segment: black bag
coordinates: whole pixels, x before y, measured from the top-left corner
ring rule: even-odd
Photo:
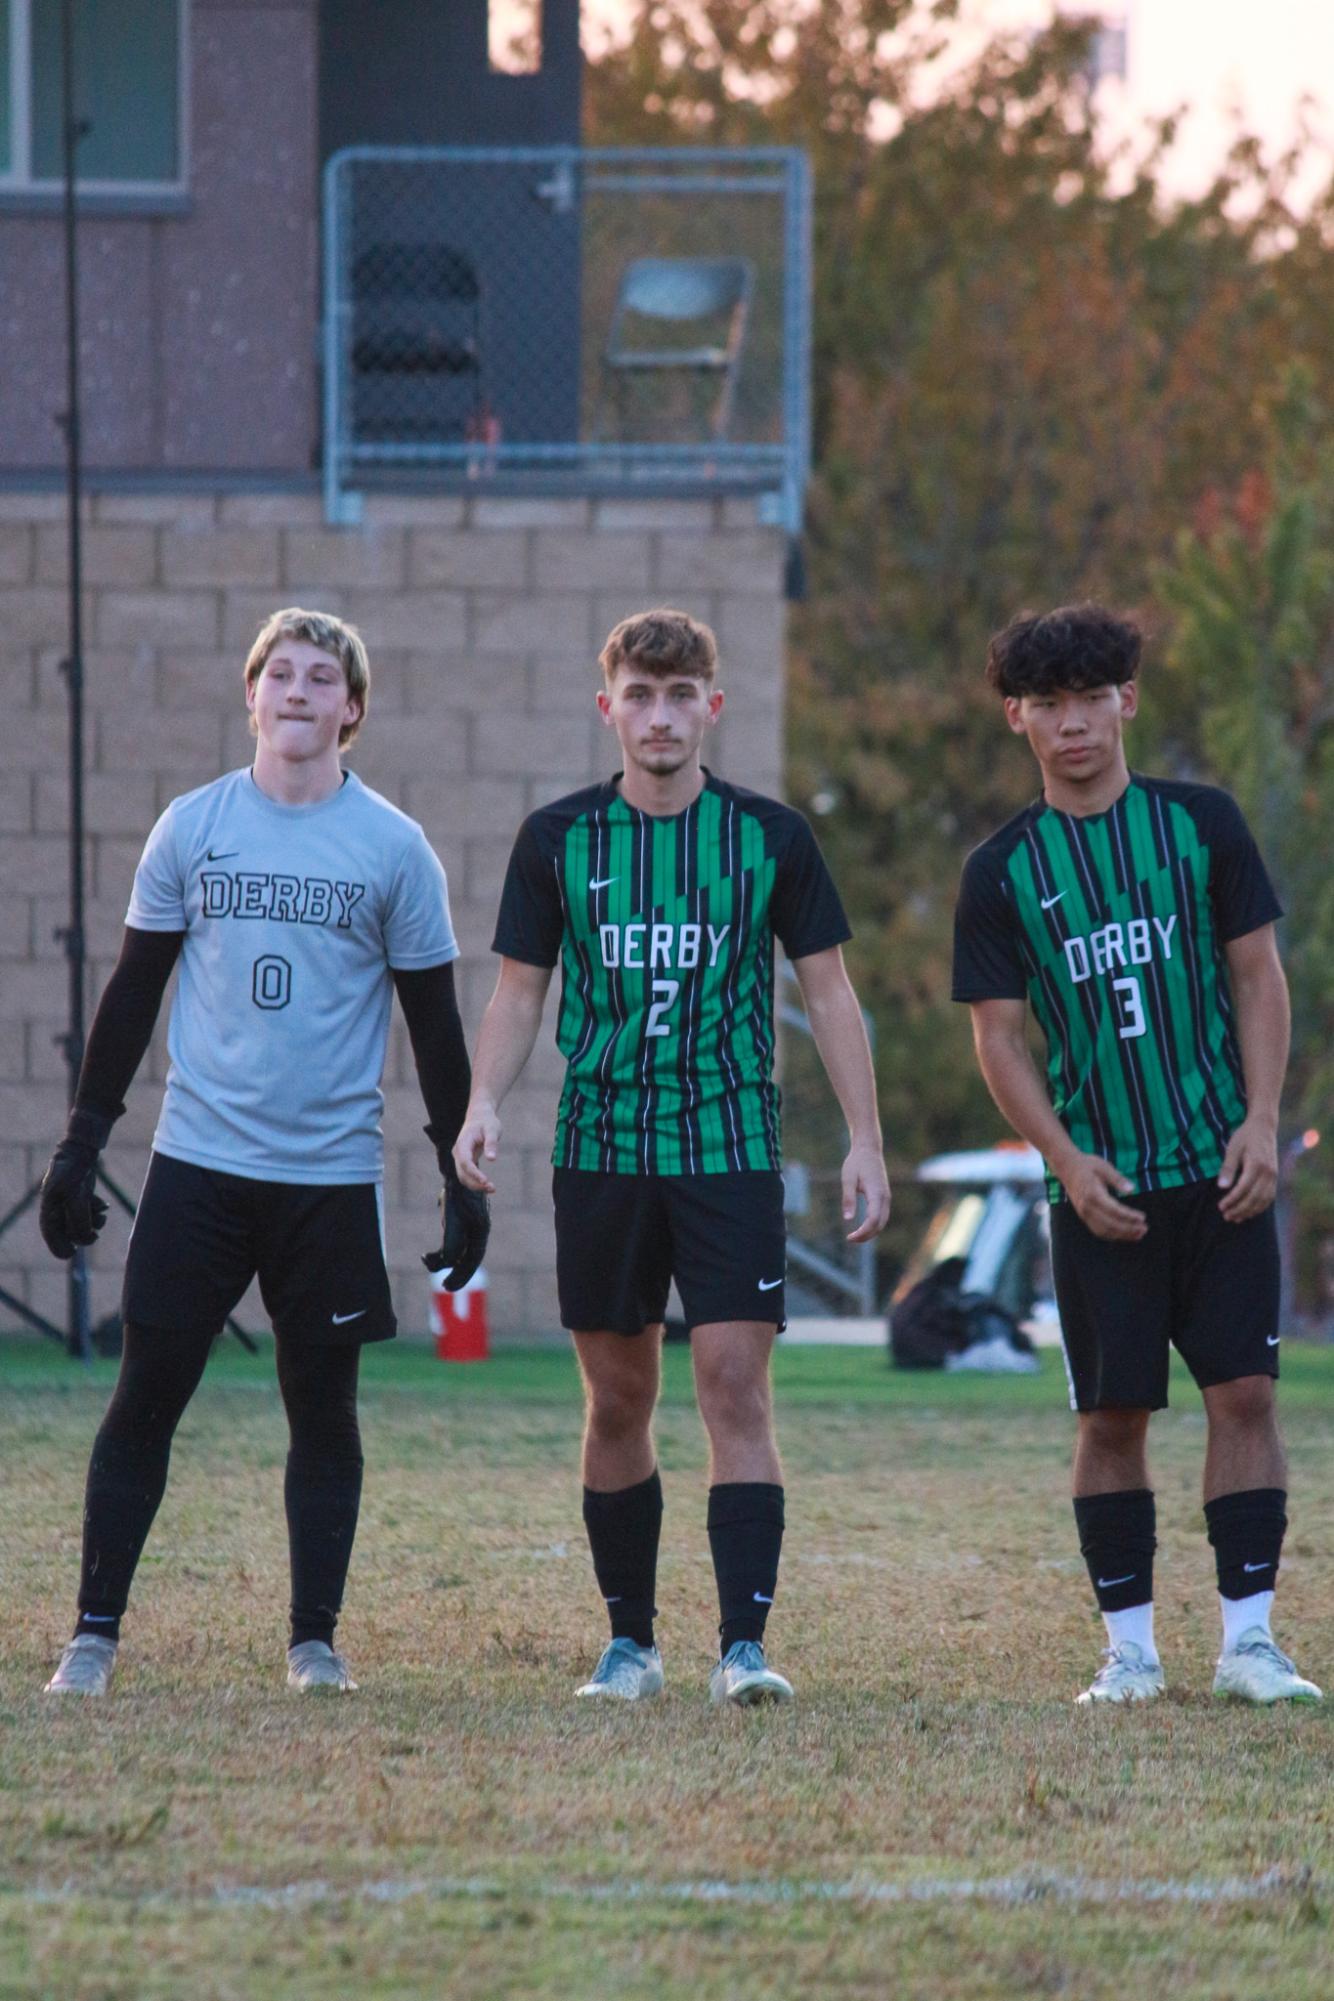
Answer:
[[[960,1285],[967,1261],[957,1256],[937,1265],[892,1308],[890,1319],[890,1358],[893,1366],[905,1369],[943,1369],[948,1358],[1001,1335],[1018,1353],[1031,1353],[1033,1344],[1008,1309],[986,1294],[962,1291]]]
[[[961,1351],[969,1344],[959,1283],[966,1266],[963,1257],[947,1258],[935,1266],[891,1308],[889,1333],[891,1365],[905,1369],[942,1369],[947,1356]]]

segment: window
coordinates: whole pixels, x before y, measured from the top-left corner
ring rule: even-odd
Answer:
[[[542,69],[542,0],[488,0],[488,62],[493,71],[511,75],[535,74]]]
[[[111,192],[180,190],[185,178],[183,125],[185,0],[73,0],[75,110],[90,127],[78,145],[77,162],[80,188]],[[63,175],[62,91],[62,0],[0,0],[0,188],[40,192],[58,187]]]

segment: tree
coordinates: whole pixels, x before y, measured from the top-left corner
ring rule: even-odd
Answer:
[[[1334,1228],[1334,1167],[1328,1127],[1334,1096],[1334,827],[1334,441],[1305,369],[1287,370],[1266,462],[1230,496],[1210,496],[1198,525],[1180,534],[1172,560],[1157,573],[1158,596],[1172,618],[1158,721],[1166,749],[1178,767],[1222,774],[1246,811],[1277,881],[1287,915],[1280,934],[1293,998],[1293,1058],[1285,1104],[1292,1129],[1326,1126],[1326,1145],[1305,1163],[1297,1193],[1310,1230]]]
[[[900,1159],[989,1136],[999,1123],[975,1071],[966,1022],[948,1000],[953,895],[964,853],[1033,794],[1035,773],[1025,751],[1007,737],[981,674],[988,634],[1019,609],[1099,595],[1142,614],[1156,636],[1171,635],[1183,609],[1165,579],[1180,534],[1273,463],[1278,384],[1285,361],[1306,364],[1316,437],[1331,438],[1334,191],[1300,217],[1289,202],[1297,154],[1269,166],[1243,133],[1211,188],[1195,202],[1170,202],[1161,184],[1173,121],[1150,128],[1137,161],[1107,157],[1087,79],[1088,25],[1065,20],[1033,39],[1002,35],[962,67],[941,61],[955,7],[883,0],[643,0],[626,45],[589,68],[589,132],[594,141],[803,144],[815,168],[815,470],[808,516],[809,599],[792,618],[788,783],[794,801],[831,806],[819,825],[858,930],[849,956],[879,1027],[877,1063],[891,1144]],[[1217,735],[1192,741],[1191,755],[1226,782],[1230,744]],[[1312,592],[1312,548],[1288,530],[1291,559]],[[1313,946],[1311,991],[1328,972],[1334,949]],[[1268,657],[1278,680],[1299,670],[1292,647]],[[1178,668],[1163,684],[1163,721],[1187,678]]]

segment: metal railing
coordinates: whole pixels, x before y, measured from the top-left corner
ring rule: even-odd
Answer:
[[[329,160],[324,181],[324,491],[330,521],[357,520],[367,491],[414,489],[633,495],[703,492],[755,494],[763,517],[798,533],[809,466],[811,187],[806,157],[796,149],[354,148]]]

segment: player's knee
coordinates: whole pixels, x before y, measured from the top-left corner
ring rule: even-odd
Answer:
[[[1274,1381],[1268,1377],[1256,1376],[1212,1386],[1203,1393],[1209,1422],[1232,1429],[1266,1429],[1274,1422],[1276,1403]]]
[[[731,1436],[753,1438],[767,1431],[771,1421],[771,1406],[767,1383],[742,1373],[723,1370],[698,1385],[701,1411],[707,1428],[711,1433],[722,1432]]]
[[[636,1385],[616,1382],[588,1386],[587,1415],[589,1429],[601,1443],[622,1443],[641,1434],[651,1423],[655,1398],[644,1388]]]
[[[1107,1408],[1081,1414],[1080,1427],[1089,1443],[1102,1455],[1135,1454],[1143,1448],[1150,1412],[1137,1409]]]

